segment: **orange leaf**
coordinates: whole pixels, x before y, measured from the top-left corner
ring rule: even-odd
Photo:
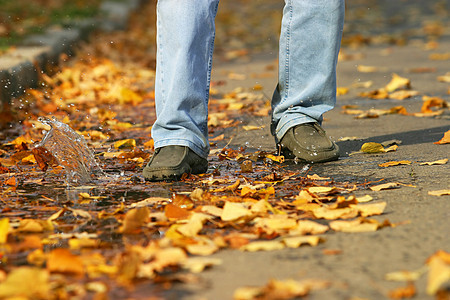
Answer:
[[[165,207],[165,214],[167,218],[172,219],[185,219],[189,217],[190,213],[189,211],[185,209],[175,205],[168,203]]]
[[[433,143],[436,144],[446,144],[450,143],[450,131],[449,129],[446,133],[445,131],[443,138],[437,142]]]
[[[49,272],[64,273],[68,273],[83,274],[84,270],[82,261],[79,256],[73,255],[68,249],[59,248],[52,250],[49,254],[47,262],[47,268]]]
[[[123,225],[120,229],[121,232],[126,234],[135,233],[139,231],[143,225],[147,222],[149,217],[150,211],[148,207],[144,206],[144,207],[137,208],[129,210],[126,214],[124,220]]]
[[[400,165],[410,165],[411,163],[411,161],[404,160],[402,161],[392,161],[381,164],[378,165],[381,167],[388,167]]]
[[[400,287],[390,291],[389,293],[389,297],[392,299],[401,299],[410,298],[414,297],[416,293],[416,289],[413,283],[408,283],[408,285],[403,287]]]

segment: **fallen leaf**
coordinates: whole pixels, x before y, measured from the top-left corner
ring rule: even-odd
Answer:
[[[389,291],[389,295],[388,293],[389,298],[394,299],[398,299],[413,298],[416,294],[416,289],[414,284],[412,283],[408,283],[407,285],[403,287],[399,287],[393,290]]]
[[[83,264],[79,256],[73,255],[68,249],[58,248],[51,251],[48,256],[47,263],[47,271],[54,273],[63,273],[84,274],[84,269]]]
[[[190,216],[190,212],[188,210],[173,204],[170,203],[166,205],[164,210],[165,212],[166,217],[170,219],[185,219],[189,217]]]
[[[257,130],[259,130],[265,127],[263,126],[259,126],[249,125],[245,125],[241,127],[246,131]]]
[[[427,270],[427,268],[420,268],[420,269],[413,271],[399,271],[387,273],[385,276],[385,279],[391,281],[401,281],[410,282],[418,280]]]
[[[394,92],[395,90],[402,89],[407,89],[411,88],[411,83],[409,79],[402,77],[395,73],[394,74],[393,72],[391,81],[385,86],[385,89],[390,93]]]
[[[114,144],[114,148],[119,149],[124,149],[135,148],[136,146],[136,141],[133,139],[123,139],[125,140],[120,140],[115,142]]]
[[[378,202],[380,203],[366,204],[360,204],[352,205],[351,207],[358,210],[359,214],[363,217],[371,216],[376,215],[381,215],[384,211],[385,208],[387,204],[386,202]]]
[[[219,250],[218,246],[212,243],[207,243],[209,244],[190,244],[186,246],[186,251],[193,255],[207,256],[211,255]]]
[[[448,130],[448,131],[444,133],[444,135],[442,139],[434,143],[435,144],[446,144],[450,143],[450,130]]]
[[[440,159],[442,160],[438,160],[430,162],[425,162],[418,164],[421,165],[443,165],[447,163],[448,161],[448,159]]]
[[[450,189],[445,189],[441,190],[429,191],[428,194],[433,196],[437,196],[450,195]]]
[[[350,233],[365,232],[371,232],[375,231],[380,227],[379,223],[375,221],[375,222],[366,221],[365,219],[358,219],[354,220],[348,221],[341,220],[333,221],[329,224],[330,228],[336,231],[346,232]]]
[[[322,234],[329,230],[329,226],[321,224],[313,221],[307,220],[299,220],[297,226],[289,231],[290,236],[291,235],[305,235],[309,234],[313,235]]]
[[[145,225],[148,220],[150,212],[150,210],[145,206],[146,207],[135,208],[130,210],[125,214],[125,218],[124,219],[123,224],[119,230],[121,233],[128,234],[138,233],[140,231],[141,227]]]
[[[311,246],[315,246],[319,244],[320,240],[321,242],[322,240],[320,237],[316,236],[299,236],[295,237],[284,237],[282,240],[285,245],[290,248],[297,248],[304,244],[307,244]]]
[[[399,187],[399,183],[395,182],[390,182],[392,183],[387,183],[374,186],[372,186],[369,188],[373,191],[379,191],[389,189],[397,188]]]
[[[185,260],[182,263],[183,268],[188,269],[190,272],[195,273],[199,273],[203,271],[205,269],[209,267],[218,265],[222,264],[222,260],[218,258],[204,257],[190,257]]]
[[[411,161],[403,160],[401,161],[392,161],[380,164],[377,166],[384,167],[388,167],[400,165],[410,165],[411,163]]]
[[[9,218],[2,218],[4,219],[0,219],[0,244],[4,244],[6,243],[8,234],[10,230],[10,227]]]
[[[49,293],[50,289],[49,280],[49,273],[45,270],[32,267],[27,267],[25,266],[14,269],[9,273],[4,281],[0,283],[0,298],[5,299],[49,299]]]
[[[224,221],[234,221],[240,218],[250,216],[251,214],[250,210],[240,203],[236,203],[227,201],[224,206],[221,218]]]
[[[430,257],[427,261],[428,266],[429,270],[428,274],[426,292],[430,295],[435,295],[440,289],[444,287],[444,285],[450,283],[450,259],[448,260],[444,259],[447,257],[450,258],[450,253],[441,250],[436,253]]]
[[[357,71],[363,73],[369,73],[378,72],[379,70],[379,68],[375,66],[359,65],[357,67]]]
[[[367,142],[369,143],[365,143],[361,146],[361,150],[360,151],[364,153],[382,153],[386,152],[384,148],[381,144],[373,142]]]
[[[283,243],[280,241],[275,240],[272,240],[268,241],[259,241],[251,242],[241,247],[240,250],[245,251],[253,252],[260,251],[271,251],[283,249],[285,247]]]

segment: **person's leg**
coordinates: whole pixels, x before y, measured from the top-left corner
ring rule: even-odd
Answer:
[[[155,143],[156,153],[144,170],[144,178],[151,180],[163,180],[171,174],[174,180],[184,172],[198,173],[205,170],[206,158],[209,152],[207,120],[210,78],[215,30],[214,21],[218,6],[219,0],[159,0],[157,6],[157,61],[155,87],[155,98],[157,119],[152,128],[152,137]],[[179,155],[187,155],[196,159],[179,162]],[[202,164],[201,168],[197,169],[189,164]],[[185,166],[172,165],[177,162]]]
[[[323,161],[336,159],[338,155],[337,146],[327,138],[318,125],[322,120],[322,115],[334,107],[336,99],[336,66],[343,28],[345,0],[285,0],[286,4],[283,11],[282,28],[280,36],[279,63],[279,81],[272,100],[272,132],[277,142],[295,154],[299,158],[310,161]],[[317,126],[302,125],[305,132],[295,132],[299,124],[317,123]],[[301,154],[303,150],[291,148],[306,148],[312,151],[303,158]],[[297,142],[287,141],[283,143],[284,138],[295,139],[298,133]],[[319,137],[317,139],[307,140],[307,136]],[[328,152],[323,155],[316,153],[323,151]],[[311,141],[317,145],[309,145]]]

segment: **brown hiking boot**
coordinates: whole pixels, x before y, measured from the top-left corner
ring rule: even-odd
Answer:
[[[288,158],[292,158],[296,157],[302,161],[314,163],[331,161],[333,160],[337,160],[339,156],[339,149],[337,145],[326,136],[326,132],[322,129],[318,123],[304,123],[290,128],[280,141],[281,150],[281,154]]]
[[[168,181],[179,180],[184,173],[191,174],[196,174],[205,173],[208,168],[208,164],[207,160],[199,156],[186,146],[167,146],[157,149],[146,166],[143,170],[143,175],[146,181]]]

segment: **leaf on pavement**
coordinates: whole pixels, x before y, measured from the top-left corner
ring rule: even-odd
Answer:
[[[135,139],[123,139],[125,140],[120,140],[115,142],[114,144],[114,148],[117,149],[125,149],[134,148],[136,147],[136,143]]]
[[[381,185],[372,186],[369,188],[373,191],[379,191],[389,189],[394,189],[399,187],[400,185],[399,183],[395,182],[389,182],[391,183],[379,184]]]
[[[395,73],[394,74],[393,72],[391,81],[385,86],[385,89],[390,93],[391,93],[399,89],[410,89],[411,87],[411,82],[409,79],[402,77]]]
[[[145,206],[146,207],[135,208],[130,210],[125,214],[125,218],[124,219],[123,224],[119,230],[121,233],[128,234],[138,233],[140,231],[141,227],[145,225],[148,220],[150,213],[150,212],[149,208]]]
[[[441,190],[429,191],[428,194],[433,196],[437,196],[450,195],[450,189],[445,189]]]
[[[440,250],[433,255],[427,260],[427,264],[429,269],[426,290],[428,295],[435,295],[440,289],[445,287],[446,284],[450,283],[450,253]]]
[[[257,241],[251,242],[241,247],[240,250],[245,251],[251,252],[262,251],[269,251],[280,250],[284,248],[285,246],[281,241],[275,240],[272,240],[268,241]]]
[[[361,232],[371,232],[375,231],[381,227],[383,225],[378,222],[379,221],[373,220],[361,219],[357,219],[355,220],[347,221],[341,220],[333,221],[329,224],[331,228],[332,229],[336,231],[352,233]]]
[[[218,258],[204,257],[190,257],[183,261],[182,264],[183,268],[188,269],[190,272],[195,273],[199,273],[203,271],[205,269],[209,267],[218,265],[222,264],[222,260]]]
[[[329,230],[329,226],[321,224],[313,221],[307,220],[299,220],[296,227],[290,230],[289,233],[291,235],[305,235],[309,234],[313,235],[322,234]]]
[[[384,163],[378,165],[378,166],[383,167],[388,167],[402,165],[410,165],[411,163],[411,161],[403,160],[401,161],[391,161]]]
[[[448,130],[448,131],[444,133],[444,135],[441,140],[438,141],[433,144],[446,144],[450,143],[450,130]]]
[[[385,275],[385,279],[391,281],[402,281],[409,282],[418,280],[427,270],[428,269],[423,267],[419,269],[414,271],[397,271],[388,273]]]
[[[240,203],[236,203],[227,201],[224,206],[221,218],[224,221],[233,221],[243,217],[246,217],[251,215],[251,211],[242,204]]]
[[[392,299],[400,299],[413,298],[416,294],[416,289],[414,284],[410,282],[405,286],[396,288],[396,289],[389,291],[388,296]]]
[[[282,241],[287,247],[292,248],[297,248],[305,244],[312,246],[315,246],[319,244],[319,242],[323,241],[324,240],[317,236],[298,236],[294,237],[284,237]]]
[[[438,160],[430,162],[425,162],[418,164],[421,165],[443,165],[447,163],[448,161],[448,159],[440,159],[442,160]]]

